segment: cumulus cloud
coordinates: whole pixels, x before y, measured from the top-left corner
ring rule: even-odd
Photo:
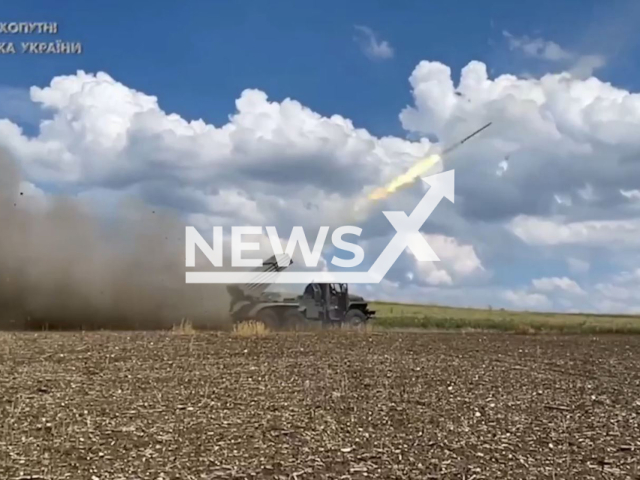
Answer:
[[[366,56],[372,59],[379,60],[384,60],[392,58],[394,55],[394,50],[387,41],[380,41],[373,30],[366,26],[357,25],[354,27],[356,31],[355,40],[358,44]]]
[[[573,76],[580,78],[586,78],[592,76],[596,70],[606,66],[606,58],[601,55],[592,54],[590,55],[583,55],[575,57],[575,60],[569,71]]]
[[[498,167],[496,171],[496,175],[501,176],[508,170],[508,161],[504,160],[498,164]]]
[[[54,78],[48,86],[32,87],[29,100],[47,114],[35,136],[22,130],[20,122],[0,117],[0,144],[20,162],[25,184],[35,194],[50,188],[72,192],[81,200],[108,213],[121,196],[134,194],[150,205],[178,210],[186,222],[205,230],[215,225],[274,225],[285,239],[294,224],[312,229],[354,222],[348,207],[372,189],[402,173],[419,160],[492,120],[494,125],[450,155],[432,171],[456,168],[456,203],[442,202],[422,230],[442,262],[419,264],[406,252],[386,279],[412,298],[484,306],[491,304],[541,308],[600,309],[622,304],[625,309],[638,304],[633,297],[615,298],[606,285],[627,289],[617,277],[607,278],[585,260],[583,249],[597,248],[597,257],[605,261],[622,250],[640,257],[640,220],[635,200],[640,178],[640,95],[594,78],[583,80],[567,71],[531,79],[506,74],[490,79],[485,63],[474,61],[464,67],[457,83],[448,65],[425,60],[417,65],[409,78],[414,102],[399,114],[406,131],[435,140],[410,141],[399,137],[376,137],[340,115],[322,116],[293,99],[274,101],[257,88],[242,91],[226,124],[212,125],[163,111],[157,98],[128,87],[105,73],[79,73]],[[362,225],[367,257],[378,254],[394,232],[381,210],[412,210],[424,192],[420,181],[379,204]],[[508,272],[524,269],[533,257],[550,270],[535,277],[560,280],[572,273],[589,271],[595,282],[578,286],[589,295],[574,295],[560,286],[544,295],[532,285],[511,285]],[[385,292],[383,285],[370,287],[373,297]]]
[[[609,220],[573,222],[568,222],[563,218],[542,218],[519,216],[509,223],[508,228],[516,235],[526,243],[534,245],[559,245],[563,244],[574,245],[580,244],[585,245],[640,247],[640,219],[620,220]]]
[[[595,54],[585,55],[579,55],[575,53],[567,51],[558,44],[552,41],[541,38],[532,38],[528,36],[516,36],[504,30],[503,34],[506,39],[510,50],[517,50],[529,57],[551,62],[561,62],[569,66],[569,72],[573,75],[580,78],[585,78],[589,77],[598,69],[606,65],[606,60],[604,56]]]
[[[539,38],[531,38],[527,36],[518,37],[513,35],[507,31],[504,31],[503,34],[507,40],[510,50],[519,50],[529,56],[551,61],[566,60],[572,58],[572,54],[560,47],[557,43]]]
[[[416,261],[416,268],[421,279],[426,283],[430,285],[453,285],[453,278],[460,278],[484,271],[484,268],[472,245],[462,245],[454,238],[443,235],[435,234],[423,234],[424,237],[440,258],[440,262],[420,262]]]
[[[2,85],[0,85],[0,118],[9,118],[28,125],[37,125],[40,120],[44,117],[43,113],[31,100],[28,90]]]
[[[616,311],[624,313],[640,313],[640,267],[630,271],[624,271],[609,278],[603,281],[596,283],[593,290],[594,297],[593,302],[597,310],[602,311]]]
[[[300,223],[311,215],[332,214],[344,206],[345,200],[359,194],[368,186],[379,185],[382,179],[396,174],[426,154],[430,147],[429,141],[411,142],[396,138],[376,138],[339,115],[323,117],[289,98],[279,103],[269,101],[266,94],[257,90],[245,90],[236,102],[237,110],[228,123],[218,128],[200,121],[187,121],[175,114],[168,114],[161,110],[156,98],[128,88],[104,73],[92,74],[79,72],[75,75],[57,77],[45,88],[33,87],[31,93],[33,101],[52,112],[52,118],[42,123],[38,137],[29,138],[12,122],[0,119],[0,132],[4,146],[20,160],[30,179],[36,182],[55,183],[68,187],[88,189],[98,187],[135,190],[146,199],[177,205],[193,214],[248,223],[273,221],[275,216],[288,216],[291,223]],[[350,175],[335,175],[348,169]]]
[[[543,310],[551,308],[552,303],[547,296],[537,293],[529,293],[523,290],[507,290],[503,293],[503,297],[515,308],[521,310]]]
[[[640,200],[640,190],[636,189],[631,189],[633,190],[620,190],[621,194],[628,199],[633,200],[635,201]]]
[[[545,277],[545,278],[532,279],[532,285],[537,291],[544,292],[552,292],[560,290],[573,294],[580,295],[584,295],[587,293],[575,281],[566,277]]]
[[[571,198],[576,213],[589,204],[596,208],[614,207],[623,200],[618,192],[621,188],[631,189],[640,182],[640,163],[635,160],[640,149],[640,139],[635,132],[640,125],[640,95],[623,90],[595,79],[579,80],[566,73],[546,75],[538,79],[523,79],[507,74],[490,80],[485,65],[479,62],[471,62],[463,69],[459,83],[455,86],[449,67],[438,62],[420,62],[410,77],[415,105],[405,108],[401,114],[402,126],[411,131],[434,135],[448,143],[491,120],[494,124],[474,141],[473,151],[461,149],[449,159],[457,168],[457,198],[466,217],[488,220],[511,219],[518,215],[541,216],[552,214],[558,203],[556,198]],[[495,175],[505,158],[509,156],[509,168],[499,176]]]

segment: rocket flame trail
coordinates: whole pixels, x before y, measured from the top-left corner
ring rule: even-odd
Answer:
[[[368,197],[371,200],[380,200],[385,198],[389,195],[393,193],[399,188],[414,181],[415,179],[424,174],[441,159],[441,155],[435,154],[420,161],[414,165],[406,172],[400,175],[394,179],[384,187],[380,187],[373,191]]]
[[[434,154],[420,161],[414,165],[406,172],[400,175],[394,179],[384,187],[376,188],[368,197],[369,200],[380,200],[395,192],[398,188],[413,182],[417,178],[424,174],[433,166],[442,159],[444,155],[454,150],[461,145],[490,126],[492,121],[480,128],[460,141],[445,149],[439,154]]]
[[[350,220],[359,223],[365,220],[369,215],[373,202],[385,199],[400,188],[411,183],[417,178],[422,176],[428,172],[437,162],[442,160],[445,156],[490,126],[492,121],[480,128],[460,141],[459,141],[441,151],[419,161],[410,168],[409,170],[390,181],[386,186],[377,188],[367,196],[363,196],[359,198],[353,203],[352,208],[348,214]]]

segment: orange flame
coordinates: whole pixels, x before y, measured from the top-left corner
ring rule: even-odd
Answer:
[[[414,165],[405,173],[400,175],[387,184],[386,186],[377,188],[367,197],[371,200],[380,200],[385,198],[401,187],[414,181],[418,177],[425,173],[442,158],[439,154],[434,154],[420,161]]]

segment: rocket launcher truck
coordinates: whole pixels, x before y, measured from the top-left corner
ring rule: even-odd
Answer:
[[[327,326],[344,324],[359,325],[367,323],[376,313],[368,308],[368,302],[361,296],[350,294],[347,283],[311,283],[306,286],[302,295],[294,296],[266,292],[274,278],[292,263],[290,258],[285,254],[283,259],[283,255],[275,255],[263,262],[263,266],[256,270],[257,274],[253,282],[240,285],[228,285],[227,290],[231,298],[229,313],[235,323],[251,320],[262,322],[271,329],[297,327],[295,326],[318,324]]]

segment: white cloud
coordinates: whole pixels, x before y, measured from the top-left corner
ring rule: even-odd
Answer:
[[[546,295],[535,293],[529,293],[523,290],[507,290],[503,293],[503,297],[517,309],[521,309],[542,310],[551,308],[551,302]]]
[[[28,90],[2,85],[0,85],[0,118],[7,118],[27,124],[33,125],[37,125],[39,121],[43,118],[43,114],[31,100]]]
[[[620,190],[621,194],[628,199],[633,200],[640,200],[640,190],[636,189],[631,189],[633,190]]]
[[[425,239],[434,250],[440,259],[440,262],[419,262],[416,260],[416,269],[421,279],[429,285],[452,285],[455,279],[460,279],[485,270],[472,245],[462,245],[454,238],[443,235],[435,234],[422,234]]]
[[[422,234],[427,241],[437,253],[441,261],[440,263],[447,265],[456,274],[463,276],[470,275],[479,271],[483,271],[484,268],[472,245],[462,245],[454,238],[443,235],[435,234]]]
[[[508,161],[504,160],[498,164],[498,167],[496,171],[496,175],[501,176],[508,170]]]
[[[598,283],[595,287],[598,291],[604,295],[607,299],[622,300],[627,300],[633,297],[633,293],[630,289],[621,286],[608,283]]]
[[[422,61],[414,70],[410,78],[416,106],[404,108],[400,117],[403,125],[407,130],[424,133],[435,133],[446,139],[459,137],[473,128],[492,120],[495,124],[475,140],[475,150],[482,145],[484,154],[492,153],[496,165],[503,160],[505,153],[511,153],[510,170],[540,170],[545,163],[555,157],[555,168],[566,168],[565,161],[575,162],[578,156],[583,157],[582,164],[586,167],[607,170],[613,150],[596,151],[601,146],[616,146],[619,153],[628,146],[637,148],[640,144],[635,128],[640,124],[640,95],[631,93],[595,79],[579,80],[566,73],[545,75],[539,79],[523,79],[508,74],[489,80],[485,63],[473,61],[463,68],[459,85],[454,85],[449,67],[439,62]],[[583,188],[587,182],[576,175],[577,188]],[[536,150],[537,157],[528,160],[528,151]]]
[[[631,271],[624,271],[614,276],[614,282],[627,285],[635,283],[640,284],[640,268],[637,268]]]
[[[195,225],[274,224],[283,238],[295,223],[307,227],[351,223],[350,206],[369,190],[401,173],[436,148],[461,138],[491,120],[493,126],[445,159],[443,168],[456,167],[456,201],[441,203],[424,227],[430,243],[443,262],[420,264],[404,253],[395,278],[406,296],[418,300],[497,305],[499,300],[546,307],[547,297],[531,291],[491,284],[487,272],[525,268],[517,262],[543,252],[544,259],[574,272],[585,272],[590,266],[570,261],[585,256],[582,247],[596,247],[603,262],[624,250],[640,253],[640,219],[632,204],[640,184],[640,95],[596,79],[581,80],[567,72],[526,79],[508,74],[489,79],[485,64],[473,61],[464,68],[456,85],[448,65],[426,61],[417,65],[409,78],[415,103],[399,114],[406,131],[436,135],[441,143],[434,145],[427,140],[411,141],[397,137],[376,137],[340,115],[322,116],[294,100],[272,101],[261,90],[242,91],[228,122],[218,127],[162,111],[157,98],[131,89],[103,73],[56,77],[49,86],[31,88],[31,99],[52,114],[35,137],[28,136],[12,121],[0,119],[0,144],[19,161],[29,186],[72,190],[87,201],[106,202],[125,193],[135,193],[150,204],[174,207]],[[380,211],[401,209],[409,212],[424,191],[413,185],[373,208],[373,215],[362,225],[366,235],[385,239],[394,232]],[[580,287],[589,294],[578,302],[549,295],[564,308],[603,308],[612,291],[603,285],[623,286],[619,277],[607,278],[593,266],[587,284],[582,277]],[[640,302],[629,296],[624,301],[629,309]]]
[[[225,125],[218,128],[200,121],[188,122],[177,115],[162,112],[155,97],[132,90],[103,73],[95,75],[80,72],[76,75],[56,77],[48,88],[31,88],[32,99],[53,112],[53,118],[42,123],[39,136],[27,138],[17,126],[6,120],[0,120],[0,142],[20,161],[30,180],[84,188],[107,187],[117,189],[134,188],[148,198],[162,198],[196,213],[247,222],[268,221],[286,214],[292,222],[308,219],[313,211],[315,219],[331,218],[336,211],[344,211],[345,200],[359,193],[366,187],[378,185],[385,179],[400,172],[425,155],[430,146],[428,141],[410,142],[397,138],[376,138],[341,116],[323,117],[293,100],[287,99],[280,103],[268,101],[266,94],[257,90],[245,90],[236,103],[238,110]],[[335,174],[346,170],[351,172],[348,176]]]
[[[566,64],[570,62],[569,73],[578,78],[587,78],[593,75],[594,71],[606,65],[606,59],[601,55],[592,54],[586,55],[580,55],[566,50],[556,43],[551,41],[540,38],[532,38],[525,35],[520,37],[514,35],[504,30],[503,34],[507,41],[510,50],[516,50],[521,52],[528,57],[535,58],[551,62],[562,62]]]
[[[362,50],[369,58],[374,59],[384,60],[392,58],[394,55],[394,50],[387,41],[378,41],[375,33],[370,27],[357,25],[355,27],[356,32],[355,40],[360,46]]]
[[[525,242],[532,245],[596,245],[608,247],[618,246],[633,247],[640,247],[640,219],[620,220],[599,220],[576,222],[567,222],[562,218],[542,218],[523,216],[518,216],[508,224],[508,229]]]
[[[532,279],[532,285],[537,291],[549,293],[550,292],[556,292],[560,290],[571,294],[580,295],[585,295],[586,293],[575,281],[566,277],[543,277],[545,278]]]
[[[588,202],[591,201],[597,200],[597,196],[594,190],[592,185],[588,184],[583,188],[579,189],[577,193],[582,199]]]
[[[616,274],[609,278],[595,284],[592,292],[590,292],[595,309],[602,312],[615,312],[633,314],[640,313],[640,267],[630,271],[626,271]]]
[[[578,78],[587,78],[593,75],[595,71],[605,66],[607,62],[604,56],[600,55],[583,55],[577,57],[574,64],[571,67],[569,71],[572,75]]]
[[[418,268],[420,279],[428,285],[434,286],[435,285],[453,285],[453,280],[450,274],[446,270],[437,268],[432,262],[426,262],[426,263],[418,265]]]
[[[557,43],[539,38],[531,38],[527,36],[518,37],[513,35],[506,31],[502,33],[506,37],[510,50],[519,50],[529,56],[540,58],[551,61],[567,60],[572,58],[572,54],[560,47]]]
[[[556,202],[560,205],[568,206],[570,207],[571,206],[573,202],[570,195],[554,195],[554,198]]]

